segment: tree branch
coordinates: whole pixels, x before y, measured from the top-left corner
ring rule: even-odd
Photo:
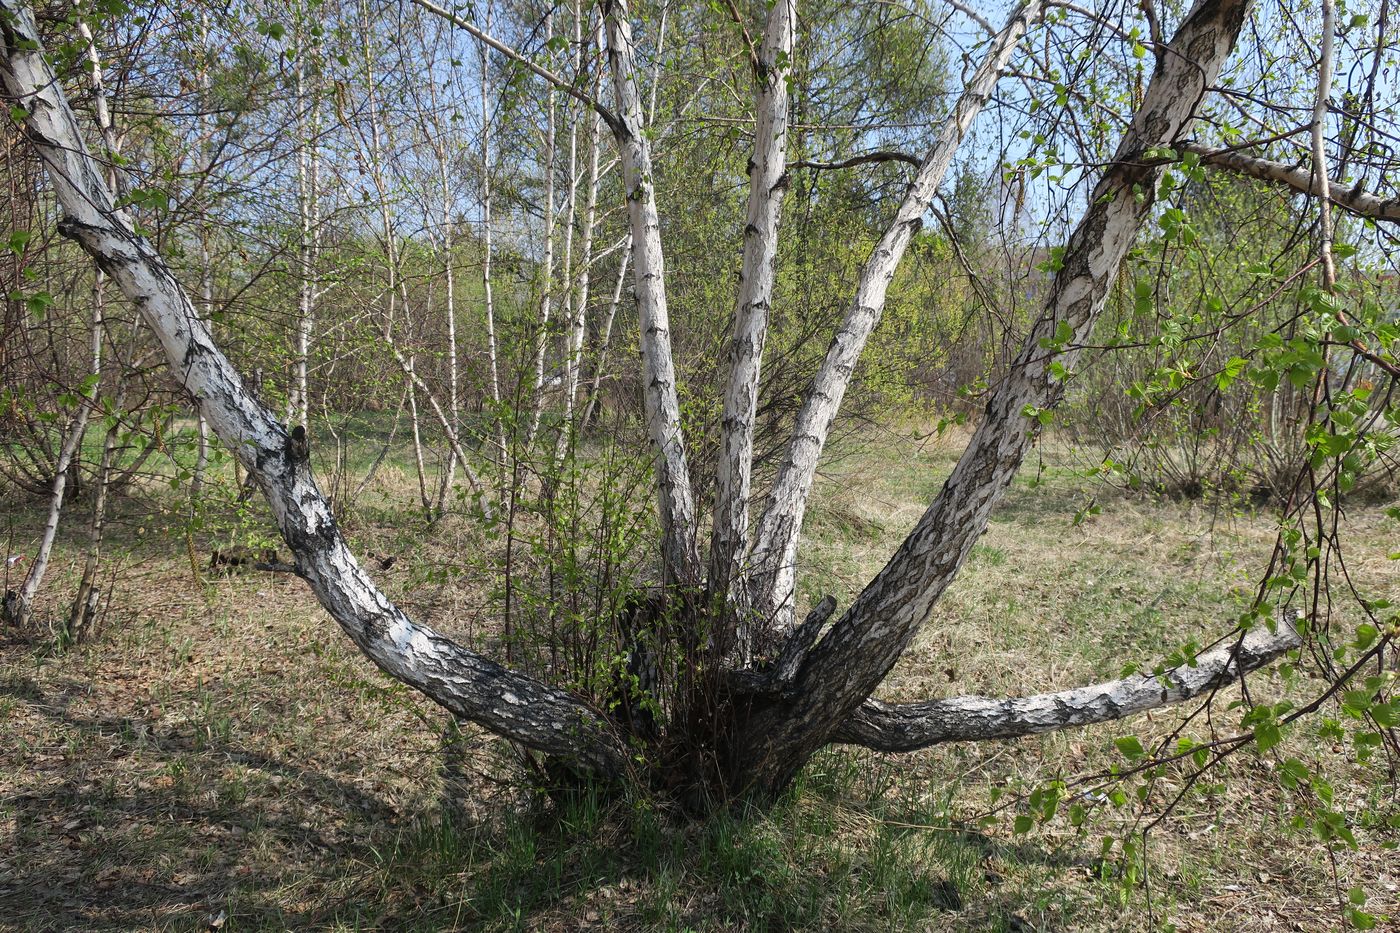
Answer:
[[[1301,166],[1294,166],[1232,150],[1217,150],[1195,142],[1183,142],[1175,147],[1180,151],[1188,151],[1201,156],[1203,164],[1291,188],[1298,192],[1319,197],[1323,193],[1315,175],[1308,169]],[[1339,180],[1329,178],[1325,195],[1334,204],[1359,216],[1381,221],[1400,222],[1400,198],[1382,198],[1356,187],[1349,187]]]
[[[856,156],[837,162],[828,162],[809,160],[802,160],[792,163],[792,168],[808,168],[818,170],[838,170],[868,164],[894,161],[901,162],[917,167],[921,166],[922,160],[915,156],[905,153],[894,151],[877,151]]]
[[[456,25],[481,42],[505,56],[597,112],[613,131],[617,132],[620,124],[615,114],[599,101],[580,90],[571,82],[534,62],[463,17],[429,0],[413,0],[419,7]]]
[[[754,570],[748,582],[753,613],[781,631],[791,624],[797,543],[820,456],[867,339],[882,317],[888,287],[909,243],[917,232],[963,138],[994,89],[1003,68],[1007,65],[1027,30],[1043,10],[1042,0],[1029,0],[1012,14],[995,38],[920,166],[895,214],[861,270],[853,300],[806,395],[755,534],[749,564]]]
[[[610,725],[577,697],[505,668],[412,621],[382,593],[348,550],[328,503],[312,479],[303,431],[289,431],[253,396],[219,348],[185,292],[149,241],[135,233],[128,215],[114,207],[112,193],[97,168],[62,89],[44,55],[32,12],[21,0],[0,0],[0,85],[25,109],[24,134],[46,167],[65,215],[59,231],[77,242],[119,286],[162,345],[172,373],[223,442],[258,481],[301,575],[333,618],[369,659],[391,676],[415,688],[455,714],[540,751],[606,774],[619,774],[627,767],[627,753]]]
[[[908,752],[944,742],[1007,739],[1114,720],[1164,706],[1181,703],[1231,682],[1266,665],[1303,642],[1289,621],[1280,621],[1274,633],[1261,626],[1197,656],[1192,664],[1182,664],[1158,675],[1144,674],[1070,690],[1008,699],[966,695],[905,704],[890,704],[868,699],[837,732],[833,741],[889,752]]]

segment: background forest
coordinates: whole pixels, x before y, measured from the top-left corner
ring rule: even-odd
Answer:
[[[1399,916],[1394,685],[1400,481],[1395,454],[1400,291],[1395,258],[1396,43],[1391,5],[1255,6],[1184,144],[1148,151],[1155,201],[1083,334],[1041,314],[1059,292],[1074,232],[1188,10],[1144,3],[1048,4],[1006,66],[913,233],[821,455],[787,616],[855,602],[936,497],[1026,346],[1045,350],[1064,401],[1018,409],[1040,438],[954,584],[878,691],[880,701],[1021,694],[1194,667],[1230,625],[1293,619],[1302,639],[1279,662],[1170,711],[1011,741],[936,744],[900,758],[846,737],[819,750],[772,805],[696,808],[668,769],[622,787],[572,779],[529,742],[500,737],[369,665],[320,610],[252,472],[216,437],[146,316],[59,226],[66,209],[26,122],[35,108],[11,92],[0,128],[0,337],[0,590],[0,929],[787,929],[1150,930],[1382,928]],[[695,671],[691,644],[645,614],[670,581],[639,299],[627,156],[595,101],[612,102],[608,4],[330,0],[221,4],[79,0],[35,8],[42,45],[118,205],[165,262],[256,400],[299,435],[340,531],[393,603],[469,648],[581,699],[628,734],[637,758],[663,757]],[[752,419],[753,490],[773,485],[866,266],[1009,9],[920,0],[800,3],[789,48],[770,54],[772,4],[644,2],[623,11],[635,33],[635,76],[665,257],[671,357],[698,524],[709,528],[726,477],[726,388],[735,358],[765,78],[777,73],[788,95],[781,214]],[[1317,198],[1315,164],[1335,187]]]

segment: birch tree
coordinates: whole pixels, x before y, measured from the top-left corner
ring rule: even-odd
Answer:
[[[819,748],[836,742],[900,752],[941,742],[1007,737],[1102,722],[1201,696],[1272,661],[1300,644],[1295,615],[1267,609],[1272,618],[1230,633],[1188,662],[1158,673],[1024,698],[962,697],[892,705],[872,698],[959,571],[1065,391],[1066,377],[1090,337],[1125,258],[1154,210],[1165,167],[1191,137],[1193,122],[1214,91],[1246,18],[1248,0],[1197,0],[1169,37],[1154,43],[1154,67],[1107,163],[1097,167],[1084,211],[1055,259],[1020,351],[988,394],[980,421],[952,474],[887,564],[841,613],[829,597],[796,625],[794,593],[802,524],[823,449],[898,269],[966,136],[1045,7],[1037,0],[1021,3],[982,48],[973,74],[923,155],[854,284],[847,312],[809,388],[755,528],[750,532],[755,407],[771,308],[785,178],[790,102],[787,82],[800,7],[794,0],[773,3],[751,45],[754,130],[741,249],[742,268],[723,390],[720,477],[706,549],[673,350],[662,204],[657,201],[652,133],[645,128],[631,13],[625,0],[603,0],[600,8],[608,74],[602,92],[557,74],[462,14],[417,0],[494,52],[591,112],[609,132],[621,164],[640,347],[644,424],[654,462],[660,585],[639,618],[628,656],[672,665],[685,688],[650,700],[647,722],[619,711],[630,704],[570,692],[505,667],[409,618],[381,591],[350,553],[310,470],[306,431],[281,425],[247,390],[165,261],[116,205],[42,48],[32,14],[22,0],[0,0],[5,51],[0,70],[6,93],[23,108],[24,132],[49,172],[65,216],[60,226],[118,285],[163,346],[173,376],[263,491],[300,574],[336,622],[372,662],[457,715],[579,771],[649,781],[699,805],[745,796],[772,800]],[[1303,178],[1322,198],[1356,198]],[[419,385],[409,355],[401,360],[411,384]],[[392,245],[392,217],[382,221]]]

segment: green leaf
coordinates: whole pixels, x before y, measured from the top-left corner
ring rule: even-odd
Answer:
[[[1023,814],[1016,817],[1014,823],[1014,832],[1017,834],[1025,834],[1033,827],[1034,821],[1032,817],[1028,815]]]
[[[1114,743],[1120,753],[1130,760],[1135,761],[1144,757],[1146,753],[1139,739],[1135,736],[1128,736],[1115,739]]]
[[[1256,742],[1261,753],[1266,752],[1280,743],[1281,739],[1281,730],[1275,723],[1265,723],[1257,728],[1255,732]]]

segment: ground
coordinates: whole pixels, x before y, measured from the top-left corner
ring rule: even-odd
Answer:
[[[295,576],[253,572],[194,575],[174,508],[165,518],[132,517],[117,529],[119,567],[100,641],[68,651],[7,631],[0,659],[0,928],[20,930],[479,929],[817,929],[1301,931],[1339,928],[1350,888],[1362,887],[1368,913],[1400,917],[1390,820],[1398,811],[1386,757],[1357,764],[1344,745],[1319,740],[1314,720],[1264,755],[1246,749],[1198,783],[1146,837],[1146,883],[1124,884],[1123,841],[1156,818],[1190,773],[1169,767],[1139,804],[1106,802],[1112,788],[1072,781],[1125,763],[1113,739],[1165,737],[1197,706],[1047,737],[936,748],[906,757],[827,749],[773,811],[685,823],[644,798],[545,800],[531,793],[502,744],[473,730],[454,740],[446,714],[364,662]],[[1025,693],[1115,678],[1129,660],[1149,667],[1192,638],[1206,643],[1238,617],[1273,542],[1272,518],[1245,505],[1164,502],[1110,490],[1081,475],[1086,462],[1064,443],[1051,443],[1011,492],[958,582],[881,692],[889,698]],[[806,602],[832,592],[844,606],[892,551],[950,469],[958,442],[890,430],[868,435],[825,473],[809,522],[801,588]],[[483,550],[481,527],[463,515],[427,526],[411,513],[412,471],[387,464],[346,527],[356,549],[399,556],[378,578],[414,615],[466,638],[489,636],[488,587],[461,569],[461,555]],[[1372,504],[1350,509],[1351,571],[1375,589],[1396,588],[1392,552],[1400,527]],[[1311,815],[1315,794],[1283,787],[1277,768],[1290,755],[1322,770],[1360,845],[1325,844],[1294,819]],[[74,589],[79,544],[66,529],[38,615],[55,618]],[[1017,834],[1029,792],[1059,778],[1070,783],[1058,817]],[[1314,696],[1322,682],[1264,671],[1249,681],[1253,698]],[[11,542],[30,541],[41,519],[36,505],[7,498]],[[1237,731],[1236,688],[1218,697],[1210,715],[1222,735]],[[1091,804],[1079,829],[1066,816],[1069,803]],[[1209,734],[1202,716],[1188,730]]]

